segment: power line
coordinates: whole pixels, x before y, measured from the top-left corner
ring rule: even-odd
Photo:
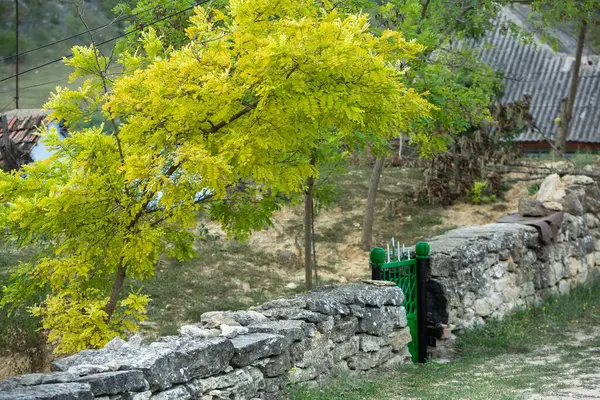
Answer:
[[[1,113],[9,107],[14,101],[14,99],[11,99],[1,110],[0,108],[0,113]]]
[[[48,85],[53,83],[62,82],[68,81],[69,78],[61,78],[63,79],[59,79],[43,83],[36,84],[23,87],[20,88],[21,91],[24,90],[37,87]],[[1,91],[0,93],[7,93],[12,91],[12,89],[8,89],[8,90]]]
[[[68,37],[49,43],[45,44],[36,48],[25,51],[18,54],[14,54],[1,59],[0,58],[0,62],[4,62],[10,59],[43,49],[54,45],[60,43],[73,39],[77,37],[98,31],[103,29],[109,26],[126,20],[153,10],[163,5],[162,3],[158,5],[141,11],[112,21],[106,24],[93,28],[88,31],[85,31]],[[172,3],[176,0],[170,0],[170,3]]]
[[[96,47],[100,46],[118,39],[129,35],[141,30],[147,27],[185,12],[190,10],[197,5],[194,5],[154,21],[145,25],[143,25],[131,31],[122,34],[102,42],[96,43]],[[37,66],[5,78],[0,79],[0,83],[1,82],[11,79],[24,74],[52,64],[61,61],[66,58],[74,57],[72,53],[68,55],[56,59]],[[208,0],[204,0],[206,1],[198,3],[199,5],[208,2]]]

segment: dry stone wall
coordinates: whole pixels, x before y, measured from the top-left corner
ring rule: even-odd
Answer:
[[[374,282],[324,288],[302,295],[272,301],[250,311],[203,313],[200,324],[183,326],[178,336],[163,337],[152,343],[144,344],[138,335],[126,342],[117,338],[100,350],[88,350],[53,362],[53,373],[25,375],[0,382],[0,400],[77,400],[100,399],[104,400],[271,399],[281,398],[287,385],[317,386],[336,371],[361,374],[376,368],[389,367],[410,361],[407,345],[411,339],[407,324],[403,292],[392,284]]]
[[[455,229],[431,240],[431,279],[441,285],[446,301],[446,314],[450,325],[459,328],[464,328],[484,324],[488,318],[500,318],[516,308],[533,306],[550,296],[568,293],[573,287],[590,281],[600,276],[600,188],[594,180],[585,176],[565,176],[551,175],[544,181],[538,194],[537,207],[529,205],[526,212],[564,212],[562,226],[558,233],[556,242],[544,243],[536,228],[519,224],[496,223],[483,226]]]

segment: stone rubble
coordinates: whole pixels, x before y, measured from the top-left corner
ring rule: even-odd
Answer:
[[[530,214],[543,214],[543,208],[565,212],[562,227],[558,234],[558,243],[543,244],[535,228],[518,224],[494,224],[456,229],[429,240],[432,249],[430,279],[441,284],[447,301],[449,318],[448,323],[460,330],[482,324],[489,318],[500,318],[518,307],[528,307],[536,305],[551,296],[568,293],[575,286],[589,282],[600,275],[600,189],[597,183],[587,176],[565,176],[561,178],[555,174],[547,177],[542,184],[535,200],[522,201],[519,209]]]
[[[390,283],[366,281],[356,284],[322,287],[306,294],[270,301],[249,311],[221,311],[205,313],[198,324],[182,326],[178,336],[163,337],[146,344],[138,334],[126,342],[118,337],[99,350],[87,350],[54,362],[51,373],[25,375],[0,382],[0,400],[82,400],[267,399],[280,399],[288,385],[320,386],[332,374],[342,372],[354,375],[411,361],[407,346],[411,340],[402,290]],[[453,340],[451,329],[462,329],[484,324],[489,318],[500,318],[516,308],[536,305],[547,297],[568,293],[574,287],[600,277],[600,186],[588,177],[551,175],[542,183],[536,201],[521,201],[521,212],[531,215],[541,215],[553,210],[565,212],[557,243],[543,245],[536,228],[517,224],[493,224],[455,229],[429,241],[432,249],[429,287],[435,287],[443,309],[434,311],[448,319],[437,342],[450,346]]]
[[[181,326],[178,336],[163,337],[146,345],[138,335],[133,342],[115,339],[99,350],[87,350],[54,362],[51,373],[26,375],[0,382],[0,400],[27,399],[44,400],[57,399],[61,400],[100,399],[104,400],[267,399],[281,398],[288,385],[300,384],[315,388],[334,373],[342,371],[360,375],[375,368],[389,368],[397,364],[410,362],[407,346],[411,339],[408,331],[402,291],[398,287],[377,283],[360,283],[341,286],[321,288],[307,294],[271,301],[251,311],[211,312],[202,315],[200,324]]]

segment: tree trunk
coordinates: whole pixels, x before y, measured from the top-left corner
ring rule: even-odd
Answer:
[[[421,24],[424,19],[425,19],[427,15],[427,11],[430,1],[431,0],[422,0],[421,3]]]
[[[400,160],[402,159],[402,155],[404,136],[405,135],[401,134],[399,136],[399,142],[398,159]]]
[[[558,118],[557,127],[557,133],[555,145],[555,149],[553,152],[553,162],[556,156],[559,160],[564,153],[564,149],[566,144],[566,140],[568,133],[568,122],[567,107],[568,99],[563,97],[560,101]]]
[[[312,287],[312,246],[313,234],[312,236],[313,228],[313,193],[314,179],[312,176],[307,179],[307,188],[305,192],[304,230],[304,241],[305,275],[305,287],[308,292]],[[315,166],[315,157],[314,154],[311,160],[311,165]]]
[[[564,153],[569,130],[569,124],[573,116],[573,110],[578,88],[582,58],[587,28],[587,21],[583,21],[580,29],[577,48],[573,70],[569,95],[566,104],[566,110],[563,115],[560,115],[561,120],[558,127],[557,137],[555,142],[556,152],[560,153],[559,156]]]
[[[455,193],[459,197],[462,193],[462,189],[460,179],[460,169],[458,153],[459,151],[458,136],[455,136],[453,150],[452,154],[453,158]]]
[[[118,269],[116,278],[114,283],[109,301],[105,307],[105,311],[107,314],[107,321],[110,321],[112,315],[116,307],[120,294],[122,287],[126,277],[126,273],[127,267],[122,265]]]
[[[3,168],[5,172],[8,172],[19,169],[19,164],[17,160],[17,153],[10,138],[10,134],[6,115],[2,115],[0,118],[0,123],[3,131],[2,140],[0,144],[0,154],[2,155],[3,163]]]
[[[377,191],[383,167],[384,163],[384,157],[378,157],[375,162],[370,180],[366,207],[363,224],[363,232],[362,243],[363,249],[367,251],[371,249],[372,245],[372,234],[374,219],[374,214]]]

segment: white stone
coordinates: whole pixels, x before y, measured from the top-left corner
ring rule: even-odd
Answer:
[[[124,340],[117,336],[107,343],[104,347],[104,349],[111,350],[116,350],[120,348],[127,343]]]
[[[463,301],[463,305],[466,307],[470,307],[472,306],[475,299],[475,296],[473,292],[467,292],[464,297]]]
[[[559,174],[552,174],[545,178],[541,185],[537,195],[536,199],[541,202],[546,206],[545,202],[546,203],[559,203],[566,194],[565,188],[565,184],[561,180]]]
[[[503,300],[504,302],[508,304],[512,304],[516,303],[519,298],[520,292],[519,288],[515,287],[508,287],[502,292]]]
[[[490,315],[492,311],[490,305],[486,300],[482,299],[477,299],[474,303],[473,308],[476,316],[481,316],[481,317]]]
[[[224,324],[220,325],[221,333],[219,336],[224,337],[231,339],[235,338],[239,335],[243,335],[248,333],[249,332],[248,328],[240,326],[231,326]]]
[[[143,392],[133,393],[133,396],[130,398],[133,400],[148,400],[151,398],[152,394],[152,392],[150,391],[147,391]]]
[[[525,282],[521,287],[521,292],[520,296],[523,297],[527,297],[532,296],[535,292],[535,287],[533,282],[529,281],[530,282]]]
[[[570,290],[570,286],[568,281],[563,279],[559,282],[558,289],[559,293],[562,295],[568,294]]]
[[[505,275],[506,269],[506,265],[509,263],[499,263],[493,266],[493,276],[496,278],[500,278]]]
[[[595,228],[599,226],[600,225],[600,221],[595,215],[588,213],[587,212],[584,216],[584,221],[588,228]]]
[[[491,307],[493,311],[494,310],[498,309],[502,304],[503,303],[502,298],[499,294],[495,293],[492,293],[491,295],[487,297],[487,300]]]
[[[574,257],[570,257],[568,262],[569,266],[569,273],[570,277],[575,277],[581,269],[581,264],[582,264],[580,260]]]
[[[127,345],[128,345],[134,348],[138,348],[139,347],[143,344],[144,340],[143,336],[142,336],[139,334],[135,334],[128,340]]]
[[[568,186],[573,185],[589,185],[594,183],[594,180],[590,177],[583,175],[565,175],[561,180],[564,184]]]
[[[553,272],[554,276],[556,280],[557,281],[564,277],[566,277],[565,274],[565,267],[562,262],[556,262],[552,264],[551,268]]]
[[[205,338],[217,336],[215,333],[210,331],[211,330],[204,329],[194,325],[184,325],[179,328],[179,333],[181,336],[196,337],[200,337]]]
[[[558,212],[563,211],[563,205],[560,203],[552,201],[548,201],[542,203],[545,208],[552,211],[556,211]]]

